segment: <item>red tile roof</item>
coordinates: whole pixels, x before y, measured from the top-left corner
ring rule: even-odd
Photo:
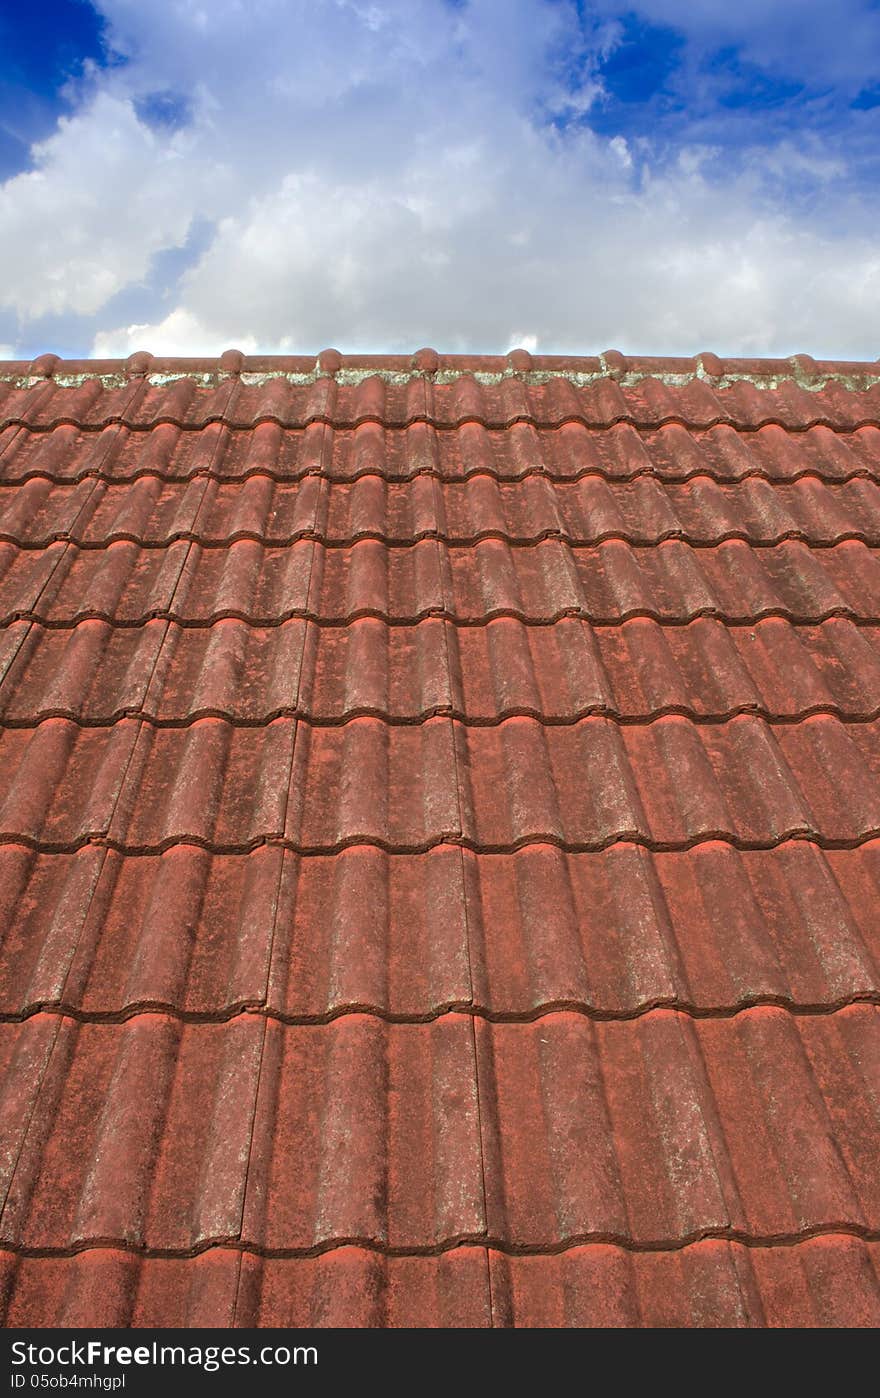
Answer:
[[[9,1325],[878,1325],[880,1310],[880,362],[661,360],[437,357],[344,359],[330,350],[314,359],[62,362],[0,365],[0,1045],[0,1307]]]

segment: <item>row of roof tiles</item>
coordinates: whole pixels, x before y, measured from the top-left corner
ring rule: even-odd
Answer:
[[[448,839],[497,852],[545,839],[571,849],[597,849],[623,839],[669,849],[719,837],[745,847],[770,847],[793,835],[829,844],[860,843],[880,832],[880,747],[877,721],[846,724],[825,714],[774,727],[752,714],[705,726],[675,714],[644,725],[623,726],[601,716],[548,728],[533,718],[508,718],[495,727],[468,727],[442,716],[415,726],[394,726],[374,718],[355,718],[342,726],[318,727],[283,716],[262,727],[237,727],[222,719],[202,718],[183,728],[161,728],[130,717],[110,727],[88,728],[65,719],[48,719],[34,728],[0,729],[0,755],[6,787],[0,798],[0,838],[64,850],[98,838],[128,851],[158,851],[184,839],[221,851],[243,851],[269,839],[318,853],[360,842],[402,852],[423,850]]]
[[[754,475],[736,483],[721,483],[706,475],[684,484],[643,476],[623,483],[595,475],[565,482],[536,474],[511,483],[483,474],[456,481],[440,481],[426,474],[398,483],[370,474],[348,483],[314,475],[283,484],[266,475],[251,475],[233,483],[202,475],[185,481],[151,475],[120,483],[88,476],[67,484],[36,476],[16,485],[0,485],[0,541],[38,548],[62,539],[93,548],[122,539],[157,547],[186,538],[217,549],[243,537],[278,546],[310,537],[335,546],[350,545],[364,537],[382,541],[391,549],[432,537],[460,546],[493,536],[521,546],[555,536],[578,548],[616,538],[645,548],[675,537],[700,547],[738,538],[760,548],[795,538],[819,547],[853,539],[880,546],[880,483],[860,476],[834,484],[811,477],[775,484]]]
[[[130,627],[159,616],[188,625],[204,625],[229,616],[260,626],[274,625],[294,617],[341,625],[367,615],[405,625],[433,615],[476,626],[503,615],[543,626],[572,615],[603,626],[642,616],[677,626],[704,616],[744,625],[773,615],[809,625],[837,615],[872,621],[880,618],[880,551],[854,539],[816,549],[796,539],[756,548],[740,539],[702,548],[674,538],[648,549],[618,539],[577,547],[554,537],[523,547],[493,537],[470,545],[453,545],[432,538],[391,550],[374,538],[337,548],[304,538],[289,545],[266,545],[244,538],[218,549],[181,539],[165,547],[146,547],[123,539],[97,550],[59,541],[39,550],[0,542],[0,624],[26,619],[68,627],[91,617]]]
[[[631,1252],[609,1245],[576,1246],[558,1255],[512,1257],[477,1246],[455,1248],[438,1256],[391,1257],[361,1248],[342,1247],[313,1258],[268,1258],[219,1247],[188,1260],[139,1257],[123,1250],[95,1249],[64,1258],[31,1258],[0,1250],[0,1311],[7,1326],[40,1325],[48,1312],[64,1327],[124,1326],[425,1327],[541,1326],[546,1327],[784,1327],[877,1326],[880,1322],[880,1244],[832,1233],[790,1246],[756,1247],[709,1239],[672,1252]]]
[[[415,723],[443,713],[471,724],[494,724],[509,716],[533,716],[549,724],[572,724],[592,713],[640,723],[674,711],[698,720],[725,719],[748,711],[781,723],[823,712],[851,720],[880,718],[880,625],[834,617],[818,625],[794,625],[775,616],[738,628],[707,617],[679,626],[663,626],[646,617],[598,628],[573,616],[542,627],[504,617],[470,628],[434,618],[398,627],[368,616],[341,627],[296,620],[261,628],[233,618],[190,628],[158,618],[129,628],[94,619],[58,629],[27,621],[11,622],[0,635],[0,718],[7,727],[32,727],[49,717],[67,717],[88,725],[106,725],[129,714],[163,725],[183,725],[199,717],[220,716],[239,726],[262,724],[286,714],[324,725],[370,715],[395,723]]]
[[[370,422],[349,431],[320,423],[294,431],[268,421],[246,431],[215,423],[195,432],[167,424],[136,431],[117,425],[90,431],[68,424],[41,431],[13,426],[0,430],[0,484],[18,484],[36,475],[59,481],[75,481],[89,475],[113,481],[129,481],[149,474],[183,481],[206,473],[219,480],[236,481],[258,474],[289,483],[315,474],[342,482],[374,474],[391,483],[428,475],[451,481],[483,473],[509,482],[544,473],[561,482],[596,475],[623,481],[646,476],[679,483],[703,475],[728,483],[758,475],[775,482],[810,476],[837,482],[858,478],[875,479],[880,465],[880,429],[874,424],[837,432],[820,425],[794,434],[773,423],[745,434],[726,424],[698,432],[678,423],[640,431],[625,422],[601,432],[571,421],[551,430],[519,422],[502,431],[471,422],[448,432],[422,422],[405,429],[388,429]]]
[[[286,428],[304,428],[310,423],[331,423],[339,429],[370,421],[392,427],[425,421],[447,430],[469,422],[502,429],[519,422],[551,427],[574,421],[599,429],[626,422],[644,428],[675,422],[701,429],[724,423],[749,431],[773,423],[797,432],[819,424],[846,431],[876,423],[880,412],[880,377],[857,391],[834,379],[815,392],[786,379],[775,388],[758,387],[746,378],[723,388],[695,377],[682,387],[648,377],[630,385],[605,377],[582,384],[561,376],[536,386],[511,377],[490,385],[467,375],[445,385],[417,378],[401,384],[375,376],[349,386],[325,377],[303,386],[278,377],[254,385],[230,378],[218,387],[203,387],[192,377],[155,385],[142,379],[112,389],[93,377],[72,388],[49,380],[34,389],[0,381],[0,428],[27,426],[44,430],[65,423],[94,429],[113,424],[144,428],[166,423],[198,430],[213,422],[244,429],[270,420]]]
[[[0,1018],[15,1019],[50,1007],[86,1018],[120,1018],[152,1006],[183,1016],[222,1019],[248,1008],[290,1021],[322,1021],[360,1008],[391,1019],[428,1020],[452,1008],[501,1019],[525,1019],[565,1005],[596,1017],[633,1016],[665,1003],[699,1014],[728,1014],[760,1001],[807,1009],[861,999],[880,1002],[880,929],[875,913],[880,887],[880,845],[875,840],[854,849],[826,850],[795,840],[766,851],[742,851],[711,841],[686,852],[656,853],[625,843],[598,853],[567,854],[552,845],[534,844],[512,854],[494,855],[443,845],[421,855],[398,855],[367,847],[308,857],[267,845],[245,855],[213,855],[193,845],[178,845],[157,856],[132,856],[92,845],[70,854],[45,854],[17,844],[0,845]]]
[[[731,1019],[699,1019],[661,1008],[629,1021],[595,1021],[560,1011],[530,1023],[501,1024],[452,1013],[427,1024],[390,1024],[352,1013],[325,1025],[288,1025],[250,1014],[219,1024],[188,1024],[161,1014],[142,1014],[121,1024],[80,1023],[51,1013],[0,1027],[0,1055],[5,1066],[0,1107],[8,1149],[2,1160],[0,1244],[59,1252],[93,1242],[184,1253],[223,1240],[276,1253],[319,1250],[348,1241],[401,1252],[432,1252],[466,1239],[525,1253],[588,1241],[672,1247],[711,1234],[744,1241],[795,1241],[817,1230],[875,1234],[880,1226],[880,1112],[874,1090],[879,1069],[878,1007],[858,1004],[829,1014],[799,1016],[777,1008],[752,1008]]]
[[[825,1016],[796,1017],[776,1009],[752,1009],[732,1020],[693,1020],[662,1009],[630,1022],[595,1023],[561,1012],[531,1024],[494,1025],[453,1014],[426,1025],[391,1025],[353,1014],[325,1026],[284,1026],[250,1015],[222,1024],[185,1025],[163,1016],[142,1015],[121,1025],[81,1024],[41,1015],[0,1032],[7,1070],[2,1106],[13,1165],[6,1170],[0,1238],[7,1245],[63,1250],[92,1241],[184,1252],[224,1239],[276,1251],[307,1251],[353,1240],[400,1251],[433,1251],[460,1240],[501,1241],[506,1250],[528,1250],[590,1239],[670,1246],[711,1233],[749,1239],[790,1239],[833,1225],[870,1233],[880,1220],[877,1172],[878,1116],[870,1085],[876,1078],[876,1007],[856,1006]]]

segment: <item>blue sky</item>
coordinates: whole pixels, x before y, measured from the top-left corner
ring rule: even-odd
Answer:
[[[880,352],[880,160],[880,0],[633,0],[273,0],[46,0],[0,9],[0,248],[7,273],[0,288],[0,346],[7,357],[40,354],[215,353],[232,344],[249,351],[406,350],[427,343],[449,350],[503,351],[519,342],[538,351],[719,352],[876,358]]]

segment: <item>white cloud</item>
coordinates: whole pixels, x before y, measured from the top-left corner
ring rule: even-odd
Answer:
[[[78,111],[36,152],[36,169],[7,182],[0,195],[0,250],[18,274],[0,287],[0,300],[26,325],[45,312],[91,316],[93,353],[106,357],[144,347],[156,353],[215,353],[231,345],[250,351],[371,350],[416,348],[496,350],[519,340],[539,350],[589,351],[613,344],[633,352],[808,352],[876,356],[880,285],[877,244],[866,205],[836,230],[817,208],[799,214],[781,192],[785,169],[831,189],[846,167],[839,151],[772,144],[719,175],[719,151],[687,145],[661,159],[645,141],[595,136],[582,121],[558,127],[547,119],[589,109],[601,89],[600,55],[614,40],[609,26],[583,27],[566,0],[479,0],[453,7],[444,0],[213,0],[210,11],[184,0],[102,0],[116,47],[132,60],[97,74],[82,90]],[[142,324],[113,308],[112,297],[144,280],[158,251],[183,245],[193,225],[208,220],[209,236],[192,266],[168,286]],[[137,116],[148,93],[182,97],[193,118],[179,131],[153,130]]]
[[[526,334],[515,332],[504,347],[504,353],[507,353],[516,348],[520,348],[532,353],[536,352],[538,347],[537,336],[532,334]]]
[[[97,312],[121,287],[144,276],[156,251],[184,243],[193,212],[192,170],[185,137],[162,142],[140,122],[128,100],[99,91],[90,104],[74,117],[62,120],[56,133],[34,149],[35,168],[5,182],[0,199],[0,242],[6,268],[16,272],[4,278],[0,300],[24,319],[68,310],[87,315]]]
[[[202,324],[192,312],[182,307],[170,312],[159,324],[137,323],[97,333],[92,351],[95,358],[125,357],[147,345],[152,353],[159,356],[194,355],[209,356],[217,352],[216,336]],[[252,336],[243,336],[236,343],[236,347],[246,353],[254,353],[259,349],[258,341]]]

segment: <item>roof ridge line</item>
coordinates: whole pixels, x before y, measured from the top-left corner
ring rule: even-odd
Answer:
[[[343,385],[356,385],[371,377],[398,384],[427,379],[445,385],[466,377],[488,385],[511,379],[538,385],[560,377],[580,386],[609,377],[629,387],[651,377],[671,386],[682,386],[694,381],[711,380],[720,388],[743,380],[770,389],[789,379],[806,389],[817,392],[830,382],[840,382],[849,388],[865,388],[880,382],[880,360],[817,360],[803,353],[786,357],[724,358],[704,351],[688,357],[627,356],[613,349],[593,355],[534,355],[520,348],[504,354],[442,354],[428,349],[413,354],[345,355],[330,349],[315,355],[248,355],[230,349],[215,357],[161,357],[140,350],[124,359],[64,359],[50,352],[32,360],[0,361],[0,381],[27,388],[52,379],[61,386],[77,386],[86,380],[99,380],[103,386],[122,386],[135,379],[156,385],[193,377],[209,387],[235,378],[245,384],[257,384],[279,378],[302,386],[330,378]]]

